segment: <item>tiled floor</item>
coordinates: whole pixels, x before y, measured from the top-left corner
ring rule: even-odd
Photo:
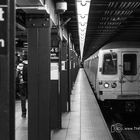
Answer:
[[[54,131],[52,136],[52,140],[78,140],[82,139],[80,137],[80,94],[78,90],[81,88],[79,87],[74,90],[72,90],[76,92],[72,92],[71,99],[71,112],[67,113],[64,113],[62,116],[62,129],[57,131]],[[81,85],[77,85],[77,80],[74,87],[74,88],[78,86],[79,86]]]
[[[87,80],[86,76],[82,68],[79,72],[77,78],[77,79],[73,88],[71,98],[71,112],[64,113],[62,116],[62,129],[58,130],[52,131],[51,136],[51,140],[112,140],[111,134],[110,134],[106,124],[104,120],[96,100],[94,95]],[[25,119],[21,117],[21,112],[20,101],[16,101],[16,140],[28,140],[27,132],[28,128],[27,129],[28,123],[28,115]]]
[[[62,127],[63,129],[53,132],[52,136],[52,140],[112,140],[112,138],[110,133],[105,122],[98,105],[94,95],[87,80],[86,76],[83,70],[84,69],[80,69],[75,85],[74,85],[71,97],[71,112],[62,115]]]
[[[15,110],[16,108],[15,120],[16,124],[15,125],[15,131],[16,129],[15,134],[16,140],[28,140],[28,135],[27,137],[28,132],[27,129],[28,131],[27,125],[28,127],[28,113],[26,118],[22,118],[21,115],[21,103],[19,99],[18,101],[17,99],[16,104]]]

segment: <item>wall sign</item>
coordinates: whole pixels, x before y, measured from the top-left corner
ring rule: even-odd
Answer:
[[[65,65],[66,61],[61,61],[61,70],[64,71],[66,70],[66,66]]]
[[[53,59],[54,60],[58,60],[59,58],[59,51],[58,47],[51,47],[50,55],[51,57],[51,61]]]
[[[51,63],[51,64],[50,68],[51,66],[51,70],[50,79],[53,80],[58,80],[59,78],[59,68],[58,63]]]
[[[7,54],[7,40],[8,42],[7,37],[8,29],[7,25],[8,27],[7,20],[8,16],[7,15],[8,11],[7,13],[8,8],[7,1],[5,0],[0,0],[0,31],[1,29],[0,34],[0,54]]]

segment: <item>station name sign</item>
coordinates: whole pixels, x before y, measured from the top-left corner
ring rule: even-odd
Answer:
[[[0,54],[7,54],[7,43],[8,39],[7,41],[8,35],[7,36],[8,32],[8,23],[7,25],[8,19],[7,21],[8,15],[7,16],[8,12],[6,11],[8,11],[8,7],[7,0],[0,0]]]

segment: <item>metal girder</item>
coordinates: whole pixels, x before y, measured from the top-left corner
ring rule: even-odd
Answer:
[[[84,58],[82,59],[85,59],[100,48],[106,43],[111,41],[120,40],[124,40],[126,41],[130,39],[133,40],[139,40],[138,36],[140,33],[140,24],[139,26],[140,20],[140,1],[138,0],[93,0],[95,1],[91,1],[90,11],[89,13],[89,17],[87,25],[86,40],[85,39],[84,55],[83,53]]]
[[[117,39],[122,37],[121,34],[124,34],[123,40],[125,38],[136,38],[140,31],[140,24],[139,26],[140,20],[140,1],[138,0],[91,0],[90,10],[89,15],[89,19],[88,19],[86,36],[84,52],[84,57],[88,57],[90,55],[89,54],[93,53],[104,45],[105,43],[110,41],[116,39],[116,36],[118,36]],[[79,41],[78,28],[78,24],[76,8],[76,1],[68,0],[64,0],[67,2],[68,8],[66,12],[62,15],[61,16],[61,20],[62,18],[64,22],[66,20],[71,17],[71,21],[65,26],[68,30],[68,32],[72,35],[73,41],[76,47],[76,50],[79,50]],[[39,6],[46,1],[36,0],[17,0],[17,5],[23,6],[27,5],[34,6],[32,5]],[[91,46],[95,49],[90,50]],[[54,0],[55,4],[58,0]],[[78,0],[79,3],[82,0]],[[127,31],[127,36],[126,34]]]
[[[16,0],[16,5],[20,6],[20,7],[24,6],[24,7],[37,6],[42,6],[43,3],[44,5],[44,0]]]

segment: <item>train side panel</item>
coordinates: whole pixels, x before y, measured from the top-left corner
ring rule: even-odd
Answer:
[[[136,109],[136,106],[139,110],[140,102],[140,43],[124,42],[119,42],[115,43],[110,43],[109,45],[105,45],[103,48],[98,51],[98,56],[96,59],[96,54],[94,54],[84,62],[84,66],[88,65],[85,70],[93,88],[95,93],[96,94],[99,101],[106,102],[111,102],[111,103],[126,109],[129,111],[132,111]]]
[[[98,64],[98,60],[99,60],[97,55],[94,55],[92,59],[91,60],[90,73],[90,78],[91,84],[94,90],[95,91],[96,91],[96,87],[97,89],[96,84],[97,76]]]
[[[94,91],[96,91],[96,85],[97,75],[98,65],[98,61],[99,57],[98,56],[98,52],[97,52],[88,59],[84,61],[84,68],[90,83]]]

